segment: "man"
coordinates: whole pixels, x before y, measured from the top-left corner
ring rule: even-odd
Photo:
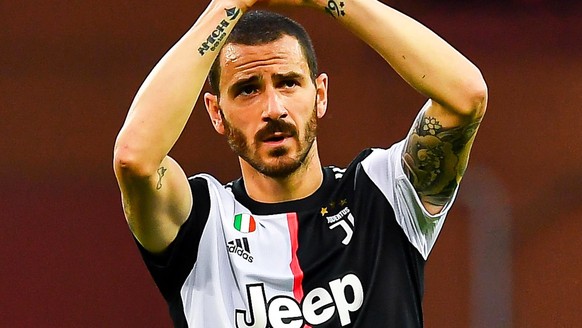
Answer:
[[[317,150],[316,123],[326,113],[328,76],[319,74],[311,42],[302,28],[293,21],[273,13],[250,10],[257,0],[213,0],[192,28],[161,60],[139,90],[116,142],[114,166],[122,195],[124,212],[152,276],[169,305],[175,326],[185,327],[422,327],[423,267],[457,191],[478,126],[486,108],[487,89],[478,69],[433,32],[401,13],[375,0],[267,0],[260,3],[314,7],[332,16],[376,50],[410,85],[429,98],[405,139],[386,149],[368,149],[359,154],[347,168],[322,167]],[[224,135],[239,158],[242,178],[224,186],[206,173],[187,178],[181,167],[167,155],[183,129],[208,75],[214,92],[205,94],[203,99],[216,132]],[[366,110],[354,102],[353,110]]]

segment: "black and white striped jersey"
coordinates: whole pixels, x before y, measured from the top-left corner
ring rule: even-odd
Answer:
[[[201,174],[189,179],[194,197],[194,205],[191,215],[181,228],[176,239],[162,256],[154,256],[140,248],[145,261],[156,283],[169,305],[172,318],[177,327],[215,328],[350,327],[422,327],[423,271],[426,259],[436,239],[452,201],[436,216],[426,212],[402,168],[401,156],[404,145],[403,140],[388,149],[369,149],[362,152],[347,168],[324,167],[324,182],[314,194],[304,199],[274,204],[256,202],[246,194],[243,180],[239,179],[225,186],[209,175]]]

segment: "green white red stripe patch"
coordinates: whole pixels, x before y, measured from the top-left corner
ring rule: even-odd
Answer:
[[[239,214],[235,215],[234,220],[234,228],[239,231],[243,233],[247,233],[254,232],[256,229],[256,223],[254,218],[249,214],[248,214],[242,213],[244,214]]]

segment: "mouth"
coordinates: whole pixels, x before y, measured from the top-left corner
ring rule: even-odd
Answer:
[[[287,139],[291,137],[291,135],[286,133],[281,132],[277,132],[267,136],[261,140],[265,143],[272,144],[279,144],[283,142]]]
[[[296,129],[293,125],[282,120],[275,120],[267,122],[265,126],[258,131],[255,136],[255,141],[269,146],[279,147],[284,145],[289,140],[297,137],[297,133]]]

